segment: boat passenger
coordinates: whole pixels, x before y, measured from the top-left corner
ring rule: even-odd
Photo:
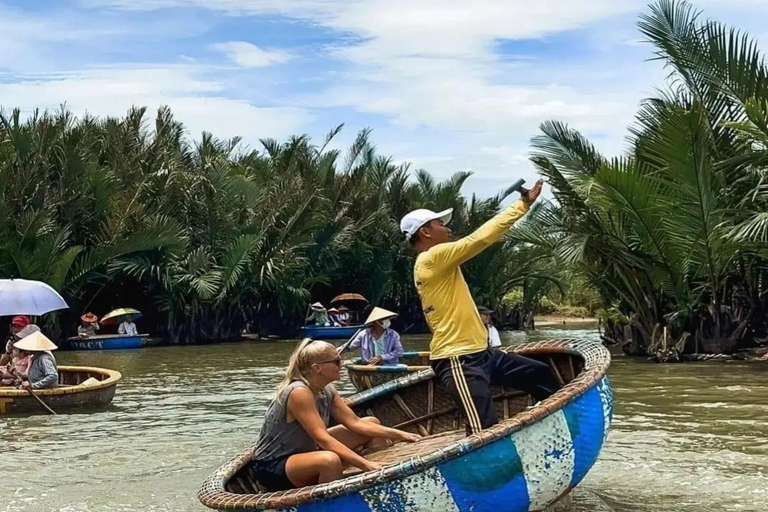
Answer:
[[[57,387],[59,375],[56,361],[51,351],[56,350],[57,346],[41,332],[36,325],[30,324],[17,334],[21,340],[14,343],[14,347],[22,351],[22,354],[32,356],[26,378],[21,381],[20,388],[25,389],[44,389]]]
[[[134,336],[138,334],[137,328],[135,324],[132,320],[132,315],[126,315],[124,321],[119,325],[118,330],[118,334],[128,335],[130,336]]]
[[[541,193],[543,181],[539,180],[531,190],[521,189],[522,197],[471,234],[457,241],[451,241],[451,230],[447,227],[452,215],[451,209],[437,213],[424,209],[412,211],[402,218],[400,226],[405,237],[418,253],[414,267],[414,281],[427,322],[433,334],[430,344],[431,365],[440,383],[466,416],[468,433],[475,433],[496,424],[498,420],[490,391],[491,384],[515,388],[528,392],[538,401],[548,397],[559,388],[556,378],[546,364],[515,354],[489,349],[487,330],[480,318],[460,266],[500,239],[526,212]]]
[[[19,384],[27,375],[31,361],[31,357],[13,346],[12,351],[12,360],[6,367],[0,367],[0,385],[7,386],[14,386]]]
[[[89,312],[81,316],[81,324],[78,328],[78,337],[84,338],[96,335],[96,333],[99,329],[98,318],[95,314]]]
[[[350,316],[349,309],[345,306],[341,305],[338,309],[338,314],[336,320],[341,326],[346,326],[350,325]]]
[[[0,357],[0,366],[5,366],[11,362],[13,345],[18,340],[17,333],[31,323],[27,316],[20,315],[14,317],[11,322],[9,337],[6,343],[4,352]]]
[[[488,347],[495,348],[502,346],[499,333],[496,327],[491,322],[491,318],[493,311],[485,307],[481,306],[477,308],[481,319],[487,330],[487,339]]]
[[[395,318],[397,314],[382,308],[375,307],[365,321],[366,328],[357,333],[348,347],[351,351],[360,347],[362,360],[369,365],[394,365],[399,363],[399,359],[403,354],[403,349],[399,334],[391,328],[391,319]]]
[[[331,321],[333,327],[340,327],[341,325],[338,321],[339,310],[332,308],[327,311]]]
[[[321,303],[317,302],[310,305],[311,311],[310,315],[306,318],[306,322],[312,320],[316,326],[327,327],[333,326],[328,314],[325,308]]]
[[[376,417],[359,418],[346,404],[335,389],[332,383],[340,378],[341,360],[335,347],[331,344],[306,338],[302,340],[291,356],[285,377],[278,387],[274,399],[269,406],[253,456],[252,468],[259,483],[270,492],[334,481],[341,478],[344,465],[354,466],[366,472],[380,469],[380,465],[361,456],[357,451],[389,445],[388,440],[413,442],[419,439],[418,435],[383,426]],[[329,428],[332,418],[338,425]]]

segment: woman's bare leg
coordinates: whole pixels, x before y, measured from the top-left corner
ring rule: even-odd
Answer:
[[[381,438],[373,438],[360,434],[351,431],[342,425],[338,425],[328,429],[329,434],[349,448],[355,450],[359,448],[366,449],[386,447],[390,445],[389,440]],[[363,417],[362,420],[380,424],[379,420],[372,416],[367,417]]]
[[[289,480],[297,487],[312,485],[329,482],[342,478],[342,463],[339,457],[336,453],[329,451],[316,451],[294,455],[288,458],[286,462],[286,474]]]

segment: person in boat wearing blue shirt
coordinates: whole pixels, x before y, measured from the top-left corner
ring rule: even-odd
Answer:
[[[365,322],[366,328],[358,333],[352,340],[347,348],[351,350],[360,348],[362,360],[369,365],[393,365],[398,364],[400,358],[403,354],[403,349],[399,334],[390,327],[391,321],[397,314],[382,308],[375,307]]]
[[[319,327],[329,327],[334,326],[325,307],[321,303],[317,302],[310,305],[311,312],[309,316],[304,320],[308,322],[314,320],[314,324]]]
[[[57,346],[41,332],[36,325],[30,324],[16,335],[21,339],[12,346],[21,351],[22,355],[30,355],[32,359],[26,375],[22,377],[20,387],[24,389],[44,389],[58,387],[59,374],[56,361],[51,351],[56,350]]]
[[[138,334],[137,328],[130,315],[126,315],[123,322],[119,325],[118,330],[118,334],[126,335],[130,336],[134,336]]]

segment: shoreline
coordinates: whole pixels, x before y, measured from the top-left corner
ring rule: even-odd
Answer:
[[[536,328],[543,327],[564,326],[574,325],[597,324],[599,319],[591,317],[570,317],[554,315],[542,315],[534,317],[534,325]]]

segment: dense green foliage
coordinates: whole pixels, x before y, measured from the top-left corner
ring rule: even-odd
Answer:
[[[601,297],[606,314],[607,337],[623,343],[629,353],[654,353],[665,359],[684,351],[729,351],[766,336],[768,304],[768,69],[755,43],[746,35],[715,22],[705,21],[687,3],[662,0],[640,19],[639,28],[669,71],[668,87],[658,97],[644,101],[631,132],[629,152],[612,160],[601,155],[584,136],[557,121],[542,124],[543,135],[533,140],[535,164],[551,185],[558,204],[541,204],[523,230],[515,230],[516,239],[544,248],[561,265],[584,276]]]
[[[398,219],[413,207],[456,209],[452,226],[457,234],[466,234],[496,213],[509,190],[489,199],[463,198],[461,188],[470,173],[459,173],[439,184],[425,170],[410,174],[408,167],[376,154],[364,130],[345,154],[326,148],[340,128],[332,131],[319,147],[303,136],[282,143],[263,139],[261,151],[242,149],[238,140],[218,140],[206,133],[198,143],[190,143],[181,124],[163,107],[149,127],[144,109],[131,110],[124,119],[76,119],[67,111],[39,114],[24,120],[17,111],[0,117],[0,271],[1,276],[44,280],[64,294],[72,309],[48,320],[55,334],[72,334],[77,316],[89,309],[100,316],[113,307],[132,306],[144,311],[143,328],[180,343],[235,337],[248,322],[263,333],[295,334],[310,300],[326,301],[341,292],[361,292],[373,303],[401,311],[400,328],[423,329],[423,319],[412,282],[412,254],[399,232]],[[478,301],[493,306],[513,287],[539,278],[529,251],[508,240],[491,248],[466,266],[466,276]]]

